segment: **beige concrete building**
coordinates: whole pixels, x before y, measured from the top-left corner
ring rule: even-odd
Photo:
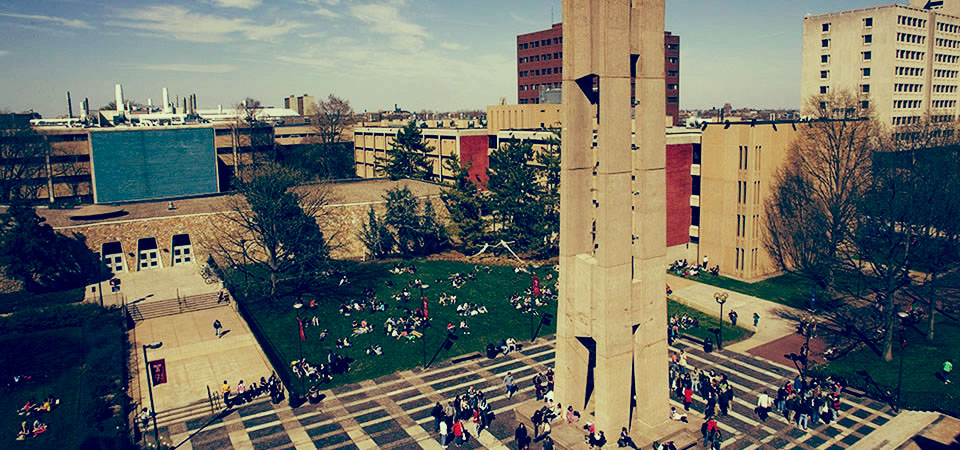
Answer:
[[[928,114],[936,121],[954,121],[958,115],[958,84],[960,73],[960,0],[945,0],[942,6],[924,8],[935,3],[924,0],[911,0],[909,5],[895,4],[804,17],[803,23],[802,90],[803,99],[837,90],[852,90],[858,93],[862,103],[873,107],[881,123],[891,126],[911,124]]]
[[[690,232],[698,238],[700,255],[698,261],[707,256],[710,267],[718,264],[722,275],[750,282],[777,272],[777,268],[763,247],[764,219],[764,202],[768,198],[778,170],[784,162],[789,148],[797,136],[797,130],[793,123],[762,123],[738,122],[727,127],[723,124],[708,124],[703,132],[699,164],[696,157],[690,171],[699,175],[700,183],[699,195],[691,195],[691,204],[699,213],[699,217],[694,217]]]
[[[450,176],[446,166],[448,160],[456,160],[462,163],[471,162],[471,176],[479,176],[482,181],[486,181],[488,138],[486,129],[469,129],[423,128],[421,131],[424,142],[430,150],[427,155],[428,161],[433,167],[434,181],[442,183]],[[357,176],[363,178],[376,178],[384,176],[379,161],[386,158],[394,140],[401,127],[357,127],[353,130],[356,171]]]
[[[487,107],[487,127],[489,135],[493,135],[502,130],[557,128],[561,127],[561,104],[514,104],[512,105],[492,105]]]

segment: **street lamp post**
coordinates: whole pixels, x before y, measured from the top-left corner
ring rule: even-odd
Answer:
[[[156,416],[155,405],[152,392],[153,377],[149,370],[149,366],[147,356],[147,349],[158,349],[163,345],[161,341],[157,341],[152,343],[143,345],[144,362],[147,373],[148,389],[151,406],[151,413],[154,430],[155,442],[158,448],[160,445],[158,429]]]
[[[303,352],[302,348],[303,342],[303,338],[299,335],[299,331],[303,326],[302,322],[301,311],[303,304],[299,299],[293,306],[296,311],[298,322],[298,334],[297,338],[298,344],[298,365],[303,359]],[[301,386],[301,396],[305,396],[306,394],[304,377],[300,376]]]
[[[718,351],[722,351],[723,340],[722,336],[723,324],[723,306],[726,301],[728,297],[728,293],[722,292],[715,292],[714,295],[715,300],[720,306],[720,313],[718,343]]]
[[[244,268],[243,267],[244,279],[244,289],[246,289],[248,284],[247,263],[247,259],[246,246],[247,240],[241,238],[240,243],[242,247],[242,252]]]

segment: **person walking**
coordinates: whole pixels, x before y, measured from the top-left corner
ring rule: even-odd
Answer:
[[[528,445],[529,437],[528,432],[524,424],[521,422],[516,429],[515,434],[515,442],[516,440],[518,450],[523,450],[527,448],[529,444]]]
[[[734,310],[729,311],[729,316],[732,326],[736,327],[738,317],[738,313]]]
[[[435,432],[438,432],[444,415],[442,406],[440,402],[436,402],[435,406],[432,410],[431,415],[434,419],[434,424]]]
[[[949,359],[944,362],[942,369],[943,373],[944,384],[948,384],[951,383],[950,378],[951,373],[953,368],[952,359]]]
[[[508,399],[513,397],[512,396],[516,390],[515,380],[511,372],[507,372],[507,373],[503,380],[507,391],[507,395]]]
[[[213,323],[213,327],[215,331],[215,335],[219,338],[221,337],[222,333],[222,328],[223,328],[221,323],[217,318]]]
[[[447,419],[445,419],[440,421],[439,429],[441,446],[444,448],[448,447],[447,437],[448,431],[447,423]]]
[[[768,414],[772,405],[772,401],[768,393],[765,390],[758,398],[756,411],[758,416],[761,420],[765,422],[768,418]]]
[[[760,318],[759,314],[755,312],[753,315],[753,323],[755,330],[756,331],[758,327],[758,323]]]

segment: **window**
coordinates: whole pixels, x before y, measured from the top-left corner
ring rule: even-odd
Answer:
[[[678,75],[678,71],[672,70],[671,70],[667,72],[667,76],[672,77],[677,77]]]
[[[821,55],[821,62],[822,64],[826,64],[829,63],[830,57],[830,55],[828,54],[823,54],[825,55]]]
[[[865,101],[861,101],[861,109],[869,109],[869,101],[863,100]]]
[[[830,30],[831,24],[829,23],[825,23],[823,24],[822,25],[822,32],[829,32]]]
[[[668,97],[667,100],[668,103],[678,103],[678,97]]]
[[[820,72],[820,78],[823,79],[827,79],[829,76],[829,71],[825,70]]]
[[[869,93],[870,91],[870,85],[868,84],[863,84],[865,85],[861,85],[861,92],[864,93]]]
[[[827,94],[828,92],[828,86],[820,86],[820,94]]]
[[[873,25],[873,19],[869,17],[868,18],[864,18],[864,26],[867,27],[872,27]]]
[[[862,57],[863,61],[871,61],[872,59],[872,52],[870,51],[866,51],[862,52]]]
[[[869,68],[863,68],[861,69],[862,73],[862,76],[865,78],[869,78],[871,73],[871,69]]]
[[[872,35],[870,34],[865,34],[867,35],[863,35],[863,43],[866,44],[871,44],[872,42]]]
[[[824,48],[829,48],[830,44],[830,40],[828,39],[823,39],[821,42],[821,47]]]

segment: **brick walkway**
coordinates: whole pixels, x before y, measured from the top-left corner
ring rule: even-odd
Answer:
[[[463,448],[513,448],[513,407],[533,397],[529,381],[537,371],[553,365],[554,349],[551,337],[519,352],[492,360],[478,359],[423,371],[405,371],[368,381],[325,391],[328,396],[320,406],[307,404],[292,411],[286,403],[275,406],[263,398],[215,421],[181,448],[206,449],[237,448],[325,449],[410,448],[440,449],[432,429],[431,408],[435,402],[451,398],[471,387],[484,390],[497,417],[489,431],[465,444]],[[776,391],[776,386],[795,376],[791,368],[751,355],[729,351],[705,354],[694,346],[679,341],[675,349],[684,348],[688,354],[688,363],[698,367],[709,366],[728,374],[737,394],[730,414],[719,420],[721,429],[726,432],[725,449],[788,448],[825,450],[847,448],[892,419],[894,415],[887,405],[869,399],[844,396],[840,417],[830,425],[820,425],[803,431],[774,414],[763,424],[752,414],[758,393],[763,390]],[[209,420],[201,409],[193,419],[165,424],[162,431],[175,445]],[[510,370],[524,388],[511,399],[504,398],[501,377]],[[698,412],[692,412],[690,421],[698,426],[702,419]],[[702,411],[704,403],[696,400],[692,409]]]

